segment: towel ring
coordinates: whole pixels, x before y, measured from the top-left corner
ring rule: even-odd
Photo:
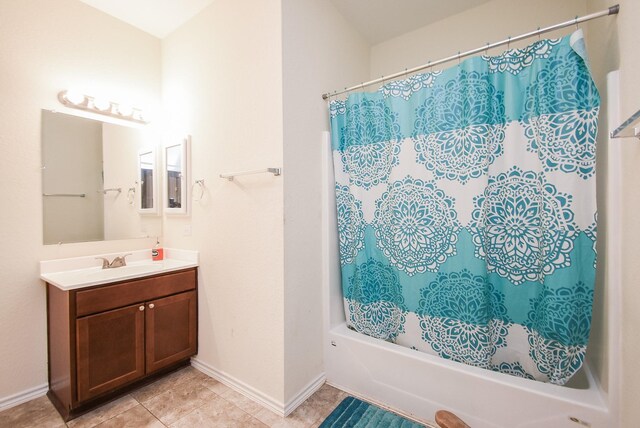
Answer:
[[[127,192],[127,200],[128,204],[132,206],[135,204],[135,200],[136,188],[134,187],[130,187]]]
[[[204,195],[205,189],[204,179],[200,179],[195,181],[192,187],[192,190],[197,185],[200,191],[200,193],[196,198],[195,193],[196,192],[192,192],[194,196],[193,197],[194,201],[199,202],[197,201],[201,201]]]

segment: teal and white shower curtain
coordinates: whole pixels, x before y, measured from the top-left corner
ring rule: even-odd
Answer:
[[[375,92],[351,94],[347,100],[332,100],[330,108],[343,291],[347,324],[361,333],[459,362],[527,378],[563,384],[582,366],[589,336],[595,274],[596,199],[595,194],[595,163],[597,122],[600,100],[588,69],[582,33],[578,31],[562,39],[538,41],[523,49],[511,49],[498,56],[473,57],[445,70],[435,71],[388,83]]]

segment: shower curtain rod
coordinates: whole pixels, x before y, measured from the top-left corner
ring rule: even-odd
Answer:
[[[336,96],[357,89],[363,89],[367,86],[374,85],[387,80],[391,80],[406,75],[454,60],[459,59],[498,47],[552,31],[560,29],[602,17],[617,14],[619,13],[620,8],[619,3],[604,10],[580,17],[544,28],[540,28],[534,31],[493,43],[488,43],[484,46],[454,55],[409,69],[386,76],[375,79],[337,91],[323,94],[322,97],[325,100],[332,96]]]

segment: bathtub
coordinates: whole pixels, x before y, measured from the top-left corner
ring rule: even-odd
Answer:
[[[451,410],[474,428],[526,428],[539,427],[562,428],[613,428],[618,426],[616,406],[617,393],[611,382],[617,378],[616,343],[609,343],[609,385],[603,389],[586,361],[581,370],[564,386],[529,380],[466,365],[369,337],[353,331],[346,327],[341,288],[332,158],[328,131],[322,135],[323,230],[324,361],[327,383],[358,397],[391,409],[415,420],[433,423],[435,411],[442,409]],[[615,337],[616,326],[610,322],[609,334]],[[609,239],[616,239],[611,227]]]
[[[348,329],[344,323],[331,329],[328,333],[329,346],[325,353],[325,369],[328,383],[354,395],[396,410],[414,419],[422,421],[432,421],[437,410],[450,409],[474,428],[504,427],[515,428],[544,427],[563,428],[594,427],[611,427],[609,413],[599,389],[587,365],[565,387],[533,381],[465,365],[368,337]]]

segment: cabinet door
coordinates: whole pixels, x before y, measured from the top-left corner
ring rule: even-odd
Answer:
[[[191,356],[197,352],[197,308],[196,295],[195,291],[191,291],[148,302],[146,312],[146,368],[149,373]]]
[[[145,372],[144,361],[144,305],[139,304],[76,319],[78,401],[82,401],[108,391],[143,376]]]

